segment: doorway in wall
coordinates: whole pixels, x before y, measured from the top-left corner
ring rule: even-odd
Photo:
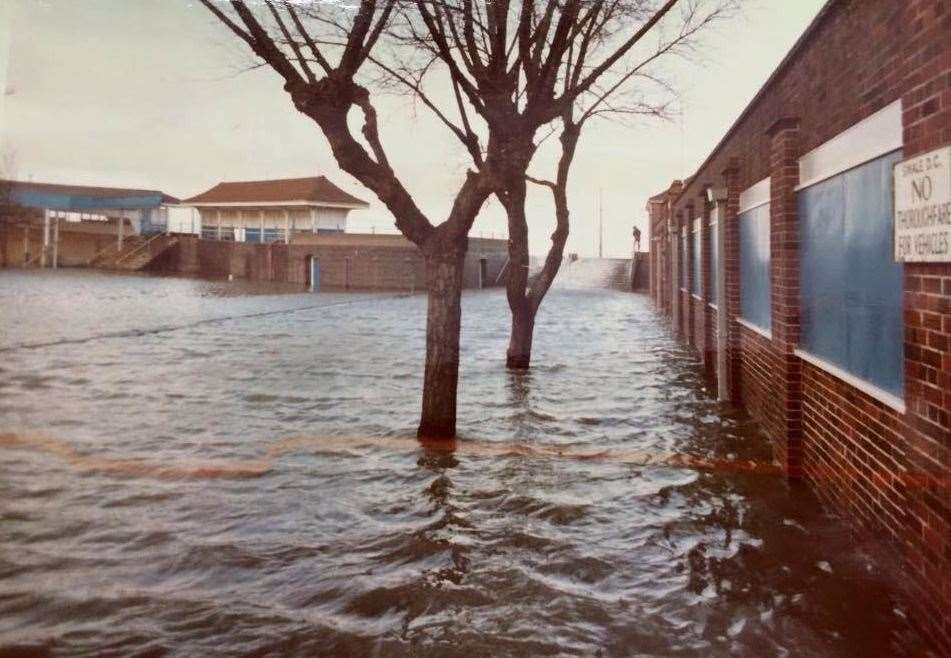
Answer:
[[[306,288],[312,292],[319,290],[320,273],[319,272],[319,260],[312,255],[308,254],[304,260],[305,282]]]

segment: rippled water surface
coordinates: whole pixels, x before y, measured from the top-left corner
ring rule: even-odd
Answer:
[[[0,443],[0,653],[14,655],[433,655],[924,656],[872,546],[855,544],[840,522],[824,513],[807,490],[745,463],[769,463],[769,447],[746,417],[711,400],[690,354],[676,344],[643,296],[596,290],[554,290],[542,307],[531,373],[512,375],[503,368],[508,322],[504,294],[495,290],[465,295],[460,397],[460,450],[423,449],[414,442],[424,344],[425,298],[372,294],[307,294],[232,284],[61,271],[57,273],[0,272],[0,431],[8,434]],[[716,469],[685,468],[616,457],[675,453],[710,461]]]

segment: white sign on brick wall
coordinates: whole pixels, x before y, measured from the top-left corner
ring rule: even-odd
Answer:
[[[895,261],[900,262],[951,262],[951,145],[906,160],[897,164],[894,169],[895,211]]]

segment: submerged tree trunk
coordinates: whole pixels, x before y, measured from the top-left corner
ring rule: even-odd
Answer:
[[[530,367],[535,318],[536,309],[530,304],[526,298],[524,303],[511,310],[511,331],[506,363],[507,368],[514,369],[526,369]]]
[[[421,213],[408,193],[393,176],[376,131],[376,113],[362,88],[345,86],[365,115],[364,135],[371,144],[379,162],[372,161],[350,135],[347,127],[346,112],[335,109],[333,103],[346,96],[331,83],[326,83],[321,102],[314,105],[313,115],[327,137],[338,163],[344,169],[371,187],[392,213],[401,232],[421,249],[427,264],[428,297],[426,353],[421,413],[417,434],[421,439],[439,439],[455,437],[460,336],[462,280],[468,233],[480,208],[493,189],[485,174],[467,173],[465,182],[457,193],[449,216],[443,224],[434,228]],[[308,108],[308,96],[303,94],[295,101],[299,107]]]
[[[456,435],[456,401],[460,347],[461,299],[463,271],[466,248],[462,247],[448,253],[435,253],[426,257],[428,277],[428,297],[426,354],[421,416],[418,432],[419,438],[448,438]]]
[[[535,311],[528,288],[529,280],[529,264],[528,231],[525,212],[526,184],[523,171],[518,175],[509,175],[503,202],[507,214],[509,233],[509,263],[506,290],[508,303],[511,314],[511,330],[509,346],[507,351],[506,366],[512,369],[527,369],[530,364]]]
[[[506,197],[506,208],[510,233],[510,258],[513,264],[516,258],[525,260],[522,273],[509,272],[508,299],[512,318],[510,339],[506,361],[507,367],[513,369],[526,369],[530,368],[536,313],[559,271],[564,255],[564,249],[569,233],[569,211],[567,199],[567,183],[570,166],[574,156],[581,125],[570,120],[570,114],[564,117],[564,129],[560,138],[562,149],[555,182],[531,180],[550,189],[553,196],[557,226],[551,237],[551,245],[542,268],[530,282],[528,275],[528,234],[525,210],[525,185],[513,185]]]

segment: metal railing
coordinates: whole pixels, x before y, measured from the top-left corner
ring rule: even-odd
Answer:
[[[87,260],[87,266],[90,266],[97,262],[100,258],[109,252],[114,251],[118,254],[119,249],[117,244],[112,241],[109,245],[95,253],[92,257]]]
[[[394,225],[361,225],[348,222],[344,233],[355,234],[403,235]],[[477,231],[470,231],[469,238],[492,239],[504,240],[508,238],[506,232],[484,231],[481,230]]]
[[[128,252],[119,256],[116,260],[114,264],[117,265],[134,255],[140,253],[143,249],[147,249],[155,240],[164,236],[164,234],[156,234]]]

